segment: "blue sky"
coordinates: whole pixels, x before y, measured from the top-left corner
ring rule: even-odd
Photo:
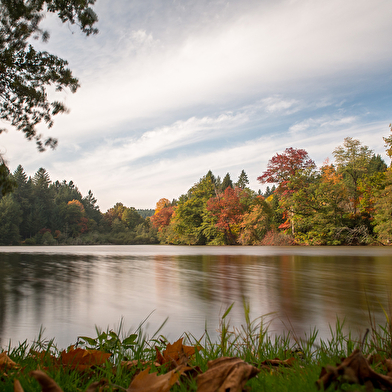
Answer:
[[[389,124],[392,120],[392,2],[388,0],[257,0],[110,0],[98,0],[94,8],[99,16],[99,35],[84,37],[75,26],[63,25],[54,17],[47,17],[43,23],[52,35],[48,43],[33,43],[38,47],[68,60],[82,87],[75,93],[52,93],[53,98],[63,100],[70,109],[69,114],[56,117],[53,129],[40,129],[43,134],[59,138],[57,150],[38,153],[33,143],[25,141],[22,134],[12,130],[0,136],[0,147],[13,171],[21,163],[28,175],[32,175],[41,167],[47,168],[52,180],[73,180],[84,195],[92,190],[103,213],[117,202],[137,208],[153,208],[160,198],[176,199],[210,170],[222,177],[228,172],[235,181],[243,168],[248,175],[252,190],[265,189],[255,180],[265,169],[269,158],[289,147],[304,148],[319,166],[328,158],[333,161],[332,151],[348,136],[358,139],[388,160],[385,154],[382,137],[389,134]]]

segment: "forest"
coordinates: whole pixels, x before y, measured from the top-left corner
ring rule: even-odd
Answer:
[[[382,158],[358,140],[348,137],[332,152],[334,159],[333,163],[326,160],[319,169],[304,149],[287,148],[283,153],[277,154],[270,159],[266,169],[257,179],[262,184],[273,184],[271,189],[268,185],[264,194],[255,192],[248,188],[249,181],[245,171],[241,172],[237,182],[233,183],[228,173],[222,180],[210,171],[177,200],[162,199],[157,202],[155,213],[151,218],[151,222],[158,230],[159,241],[164,244],[251,245],[390,245],[392,240],[392,168],[387,166]],[[387,155],[392,159],[392,135],[384,138]]]
[[[326,160],[319,169],[304,149],[287,148],[270,159],[264,172],[257,178],[260,184],[268,184],[264,192],[251,190],[247,173],[243,170],[235,183],[228,172],[223,179],[209,171],[184,194],[171,201],[163,197],[157,202],[155,210],[140,210],[117,203],[105,213],[101,213],[91,189],[84,197],[72,181],[52,182],[47,171],[41,167],[32,177],[28,177],[21,165],[10,175],[13,191],[2,192],[0,203],[0,245],[112,244],[157,244],[204,245],[390,245],[392,240],[392,168],[387,166],[382,158],[358,140],[348,137],[333,152],[334,162]],[[387,155],[392,159],[392,135],[384,138]]]
[[[13,183],[13,191],[2,196],[0,202],[0,245],[15,245],[22,244],[29,245],[88,244],[144,244],[157,243],[157,229],[152,226],[148,217],[153,214],[155,210],[138,210],[126,207],[121,203],[117,203],[105,213],[100,212],[96,199],[90,190],[86,196],[83,196],[73,181],[51,182],[49,173],[41,167],[32,178],[27,176],[20,164],[11,176]]]

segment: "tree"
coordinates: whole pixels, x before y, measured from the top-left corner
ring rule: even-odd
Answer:
[[[273,211],[271,207],[265,200],[263,196],[257,196],[254,201],[250,207],[249,211],[245,213],[242,220],[240,225],[241,229],[240,235],[238,241],[243,245],[258,245],[264,237],[267,232],[270,228],[273,215]]]
[[[243,189],[249,184],[249,180],[247,175],[244,170],[242,170],[237,182],[235,185],[239,188]]]
[[[375,203],[374,226],[374,230],[377,234],[377,237],[380,242],[387,244],[392,244],[392,170],[390,167],[386,173],[385,184],[385,188],[381,191],[380,191]]]
[[[387,166],[385,162],[382,158],[380,154],[375,155],[374,153],[370,160],[368,166],[368,174],[371,175],[376,173],[385,172],[387,168]]]
[[[221,191],[223,192],[225,191],[227,187],[229,187],[233,188],[233,184],[229,173],[227,173],[223,179],[221,187]]]
[[[57,92],[67,88],[74,93],[79,86],[78,79],[73,76],[66,61],[46,52],[37,51],[31,43],[33,38],[47,41],[49,37],[49,32],[41,30],[39,26],[46,13],[56,13],[62,22],[79,25],[81,29],[86,35],[94,34],[98,32],[94,25],[98,19],[91,7],[96,0],[0,0],[0,119],[7,122],[18,131],[22,131],[28,140],[35,140],[39,151],[43,151],[48,147],[54,148],[57,143],[56,139],[49,137],[43,140],[41,135],[37,133],[37,125],[43,121],[50,129],[53,124],[53,116],[67,111],[65,105],[58,101],[49,101],[47,90],[52,85]],[[0,185],[6,191],[7,177],[3,176],[0,169]],[[7,129],[3,128],[0,133]]]
[[[11,192],[15,189],[16,185],[14,179],[10,176],[10,172],[5,162],[1,156],[0,157],[0,188],[1,192],[0,197],[1,195],[3,196]]]
[[[216,227],[224,233],[226,239],[226,243],[230,244],[234,244],[237,242],[237,238],[239,234],[239,225],[242,219],[242,216],[244,212],[244,206],[240,200],[242,191],[238,188],[234,189],[232,187],[228,186],[222,194],[208,200],[207,205],[207,210],[209,211],[217,218]]]
[[[362,146],[360,141],[347,136],[344,140],[343,146],[338,146],[333,152],[338,172],[342,174],[348,188],[351,199],[351,204],[352,212],[356,214],[359,201],[359,192],[358,190],[359,180],[368,174],[369,165],[373,155],[373,151],[366,146]]]
[[[290,182],[289,186],[293,186],[298,190],[288,198],[283,197],[281,203],[287,210],[292,211],[292,220],[294,220],[296,229],[294,233],[297,241],[305,244],[322,245],[337,245],[343,243],[344,239],[342,235],[338,235],[338,230],[346,227],[348,222],[345,219],[345,208],[347,200],[347,190],[342,178],[342,175],[336,172],[335,167],[327,162],[321,167],[321,173],[315,173],[310,177],[305,177],[298,173]]]
[[[72,235],[70,236],[75,237],[82,233],[86,232],[88,229],[87,223],[89,222],[85,216],[85,212],[84,208],[82,204],[79,200],[70,200],[67,204],[63,204],[60,211],[64,222],[65,227],[63,229],[66,233]]]
[[[134,207],[130,207],[125,209],[122,215],[122,222],[124,222],[127,228],[133,230],[138,225],[142,223],[143,223],[144,219],[140,216]]]
[[[165,198],[161,198],[156,204],[155,213],[155,215],[159,214],[162,209],[171,205],[170,201],[169,200]]]
[[[44,168],[40,168],[34,175],[32,179],[33,197],[32,219],[33,231],[36,232],[44,228],[53,228],[52,224],[54,217],[53,211],[55,207],[53,193],[53,188],[50,187],[51,182],[49,174]]]
[[[154,227],[155,227],[159,230],[157,231],[162,231],[162,229],[170,224],[170,221],[172,216],[174,212],[174,207],[172,207],[169,202],[169,204],[165,204],[163,208],[157,209],[156,210],[155,214],[150,218],[150,220]],[[159,201],[157,204],[157,208],[158,206],[158,205]]]
[[[303,149],[295,149],[290,147],[285,149],[285,151],[281,154],[277,154],[269,160],[266,171],[264,171],[262,175],[257,178],[261,183],[277,183],[278,185],[276,191],[285,198],[284,202],[288,205],[290,205],[289,198],[300,188],[295,185],[296,181],[289,183],[298,175],[301,177],[311,177],[316,167],[316,166],[313,160],[309,158],[308,153]],[[294,210],[292,209],[283,212],[287,217],[287,223],[290,223],[292,235],[295,230],[293,216],[294,218]]]
[[[8,194],[0,200],[0,244],[5,245],[14,245],[19,243],[20,237],[19,229],[19,225],[22,220],[22,212],[20,207],[18,203],[13,199],[12,194]]]
[[[387,136],[389,137],[383,137],[383,139],[385,143],[385,145],[384,145],[387,149],[386,151],[388,156],[392,159],[392,135]],[[389,126],[391,133],[392,131],[392,124],[390,124]]]
[[[310,171],[314,170],[316,166],[313,160],[309,158],[308,153],[303,149],[295,149],[290,147],[285,149],[285,151],[281,154],[277,154],[269,160],[266,171],[264,171],[262,175],[257,178],[262,184],[267,183],[278,183],[278,191],[284,191],[286,183],[299,171],[302,170]]]
[[[205,244],[207,239],[203,231],[203,221],[205,214],[207,201],[212,197],[215,196],[215,187],[211,177],[208,173],[198,181],[192,188],[188,190],[187,194],[180,197],[178,202],[170,224],[170,230],[172,241],[179,244],[187,244],[191,245],[200,244]]]
[[[13,173],[12,177],[15,181],[17,185],[16,189],[13,192],[13,196],[20,206],[22,211],[22,220],[19,226],[19,230],[22,238],[27,238],[32,235],[33,221],[33,216],[32,212],[33,206],[33,186],[31,178],[28,178],[22,166],[18,165],[17,169]]]

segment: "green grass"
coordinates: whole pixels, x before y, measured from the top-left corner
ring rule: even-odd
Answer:
[[[377,353],[386,359],[392,356],[392,330],[390,318],[386,315],[386,323],[382,327],[372,322],[369,333],[359,339],[354,338],[350,332],[344,332],[344,323],[340,320],[336,320],[336,325],[330,328],[330,338],[325,340],[318,339],[318,330],[313,330],[304,338],[298,338],[292,331],[276,337],[268,333],[268,325],[266,316],[250,321],[248,305],[244,304],[245,320],[244,324],[238,328],[231,327],[229,322],[230,306],[224,313],[220,320],[219,337],[213,341],[207,331],[200,340],[189,334],[183,334],[183,344],[202,347],[192,359],[191,365],[206,371],[208,361],[224,356],[236,356],[256,367],[261,368],[263,361],[277,358],[283,360],[293,357],[297,359],[292,367],[282,367],[263,370],[254,378],[248,381],[247,386],[254,391],[278,392],[291,391],[318,391],[315,383],[323,366],[336,364],[343,357],[347,357],[356,347],[361,347],[364,355]],[[10,358],[21,366],[4,372],[0,369],[0,391],[13,392],[13,382],[15,378],[19,380],[25,392],[42,392],[38,383],[28,373],[39,368],[46,371],[60,386],[64,392],[84,391],[93,382],[106,379],[109,385],[108,390],[123,390],[128,388],[135,374],[147,367],[147,361],[152,371],[165,372],[165,368],[155,366],[156,354],[156,346],[162,353],[168,342],[160,333],[164,323],[153,336],[149,337],[143,331],[144,320],[135,331],[124,332],[122,322],[117,331],[96,329],[96,337],[78,337],[77,347],[113,353],[108,362],[104,365],[83,373],[54,365],[51,356],[57,357],[60,351],[51,340],[44,339],[42,330],[35,341],[30,344],[23,342],[17,347],[2,347],[0,351],[7,351]],[[172,387],[171,391],[196,391],[197,387],[195,379],[187,379]],[[341,384],[339,390],[365,391],[364,386]],[[122,360],[138,360],[138,365],[129,370],[120,365]],[[45,353],[39,361],[33,356],[33,352]]]

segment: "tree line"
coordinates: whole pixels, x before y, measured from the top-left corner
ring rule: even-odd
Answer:
[[[14,173],[8,173],[13,186],[13,191],[2,195],[0,201],[0,245],[14,245],[23,244],[30,245],[41,244],[45,245],[66,244],[142,244],[157,243],[157,229],[152,226],[148,217],[153,214],[155,210],[137,210],[132,207],[126,207],[121,203],[117,203],[105,213],[100,212],[96,199],[90,189],[87,195],[83,196],[73,181],[52,182],[48,173],[44,168],[40,168],[31,178],[27,176],[22,166],[20,164]]]
[[[235,183],[228,172],[223,179],[209,171],[183,195],[171,201],[163,197],[157,202],[155,210],[140,210],[117,203],[103,214],[99,209],[96,199],[91,191],[84,197],[72,181],[52,182],[47,171],[41,167],[32,177],[28,177],[21,165],[12,173],[8,173],[13,189],[0,195],[0,245],[33,244],[154,244],[221,245],[325,245],[392,244],[392,166],[388,167],[382,158],[358,140],[348,137],[333,152],[334,162],[325,161],[319,169],[304,149],[287,148],[270,159],[265,171],[257,178],[261,184],[268,184],[264,192],[251,190],[247,173],[243,169]],[[392,158],[392,135],[384,138],[387,155]]]
[[[266,169],[258,178],[260,184],[269,184],[263,194],[250,189],[247,175],[243,169],[236,183],[232,182],[228,173],[222,181],[210,171],[177,200],[160,199],[156,206],[155,214],[151,218],[152,225],[157,228],[159,241],[163,244],[216,245],[238,244],[247,245],[327,245],[392,244],[392,168],[387,166],[382,158],[358,140],[348,137],[333,152],[334,162],[325,161],[319,169],[304,149],[288,148],[270,159]],[[388,156],[392,158],[392,135],[384,138]]]

